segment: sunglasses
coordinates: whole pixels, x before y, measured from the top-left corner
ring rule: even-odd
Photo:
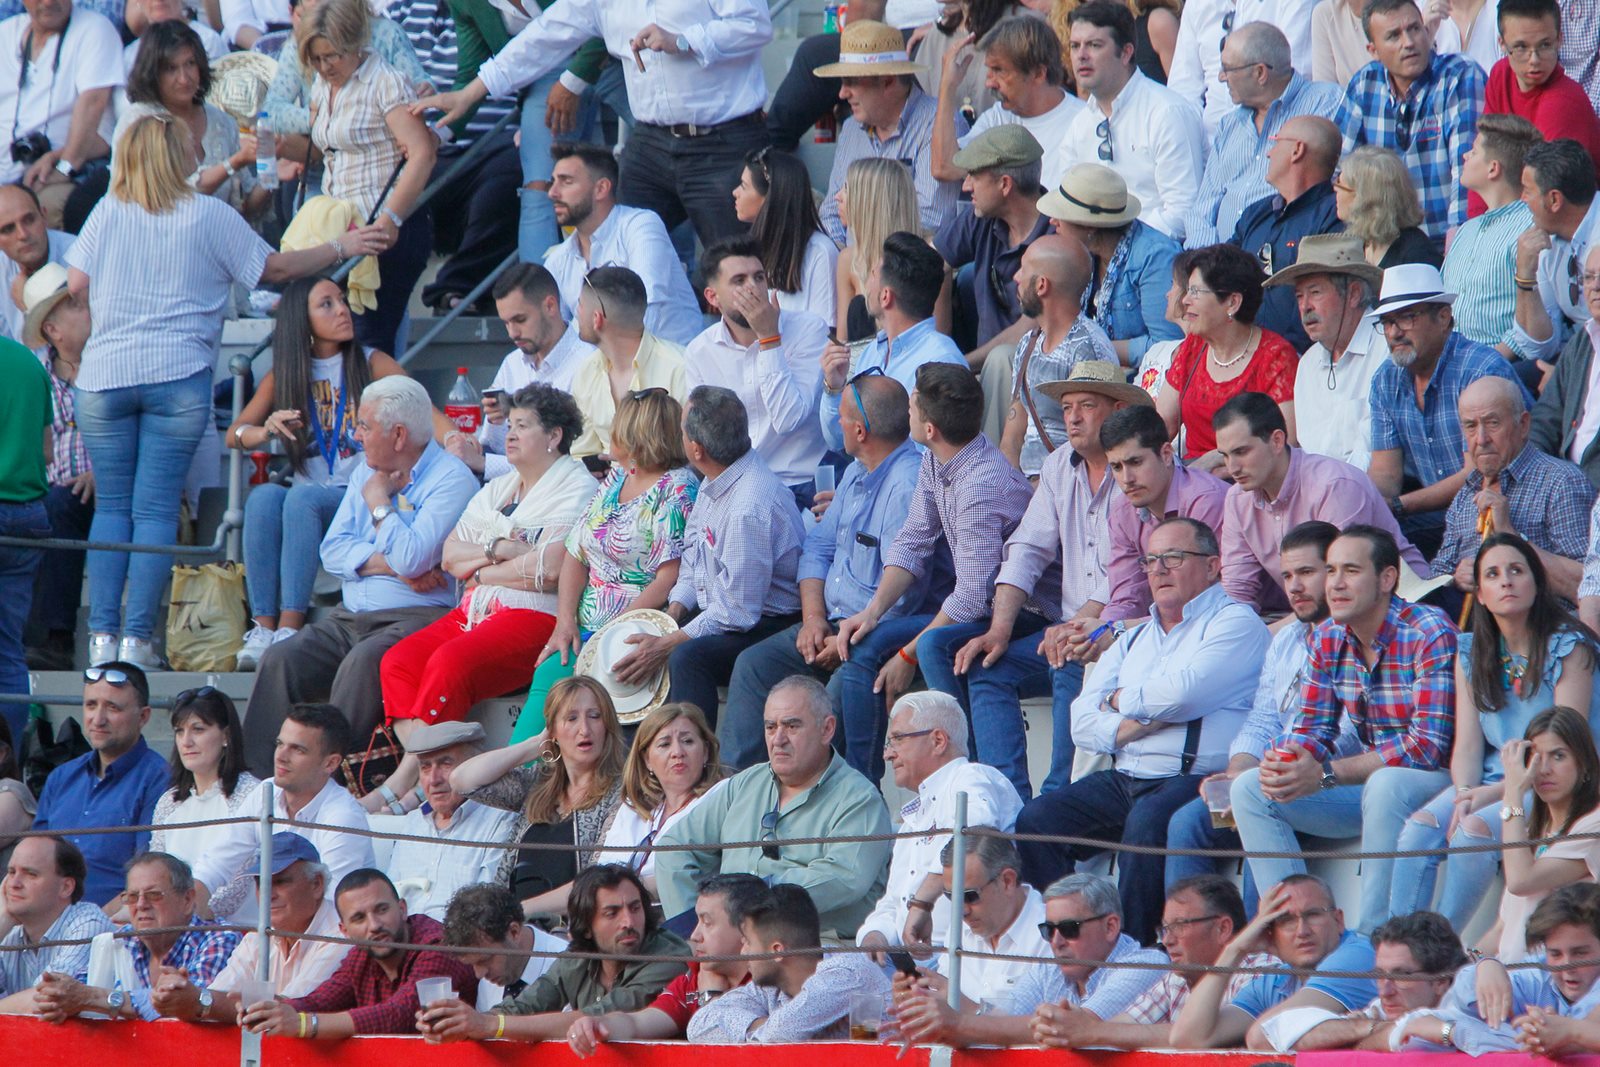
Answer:
[[[89,683],[105,682],[119,687],[132,684],[132,679],[125,671],[115,668],[89,667],[83,673],[84,680]]]
[[[1407,151],[1411,147],[1412,139],[1411,125],[1414,118],[1414,109],[1411,100],[1400,105],[1397,111],[1397,118],[1395,132],[1396,143],[1402,152]]]
[[[870,376],[884,376],[884,368],[875,366],[864,369],[850,378],[848,382],[859,414],[864,432],[870,435],[871,431],[870,424],[860,392],[857,384],[862,378]]]
[[[1054,922],[1047,921],[1039,923],[1038,927],[1041,937],[1048,942],[1052,940],[1054,935],[1058,934],[1065,940],[1075,940],[1079,937],[1085,924],[1098,921],[1107,917],[1111,913],[1102,913],[1081,919],[1065,920]]]
[[[761,852],[765,858],[775,861],[781,858],[781,851],[779,846],[776,842],[776,829],[781,816],[778,806],[779,800],[775,799],[774,807],[761,818],[761,841],[774,843],[761,845]]]
[[[962,895],[963,903],[967,906],[972,906],[979,903],[983,891],[993,884],[996,879],[991,880],[973,889],[965,889]],[[943,890],[943,896],[948,901],[953,899],[952,895],[949,890]]]
[[[1578,261],[1576,245],[1574,243],[1567,264],[1567,270],[1569,293],[1569,302],[1574,305],[1579,305],[1582,299],[1583,280],[1585,276]]]
[[[1219,54],[1225,45],[1227,37],[1232,31],[1235,23],[1237,12],[1236,10],[1230,10],[1224,14],[1222,22],[1222,36],[1218,44]]]
[[[180,708],[196,700],[206,699],[218,694],[219,690],[209,684],[196,688],[186,689],[175,696],[173,700],[173,709]]]
[[[1098,147],[1098,156],[1101,161],[1110,162],[1114,160],[1114,152],[1111,141],[1111,130],[1109,117],[1101,122],[1096,129],[1096,135],[1102,139]]]
[[[659,394],[664,395],[668,395],[669,391],[663,387],[651,387],[632,391],[627,394],[629,399],[636,403],[644,400],[653,395]]]

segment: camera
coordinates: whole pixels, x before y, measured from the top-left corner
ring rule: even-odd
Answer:
[[[22,137],[16,139],[11,143],[10,152],[13,163],[29,166],[51,151],[52,146],[48,137],[42,130],[35,130]]]

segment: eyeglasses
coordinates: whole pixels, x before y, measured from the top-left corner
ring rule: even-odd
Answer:
[[[124,686],[132,684],[132,680],[126,672],[116,668],[92,667],[85,669],[83,674],[84,680],[89,683],[98,683],[102,681],[115,686]]]
[[[591,280],[592,275],[597,268],[593,268],[583,276],[582,285],[587,286],[594,296],[603,317],[609,317],[601,295],[598,289]]]
[[[1063,920],[1055,922],[1046,921],[1038,924],[1038,928],[1041,936],[1047,942],[1052,940],[1054,935],[1058,934],[1065,940],[1076,940],[1081,934],[1084,925],[1106,918],[1111,913],[1102,913],[1080,919]]]
[[[871,431],[870,422],[857,384],[862,378],[870,376],[884,376],[884,369],[880,366],[874,366],[863,369],[851,377],[848,382],[858,411],[864,432],[870,435]]]
[[[1289,929],[1296,928],[1303,923],[1310,923],[1316,920],[1333,914],[1337,910],[1332,906],[1308,909],[1298,913],[1288,913],[1280,916],[1274,920],[1272,925],[1279,929]]]
[[[770,183],[771,175],[768,159],[773,150],[770,145],[759,149],[752,158],[753,164],[759,168],[762,175]]]
[[[1353,186],[1347,183],[1342,180],[1342,169],[1336,169],[1332,174],[1330,180],[1333,187],[1337,190],[1349,193],[1354,193]]]
[[[1259,62],[1248,63],[1231,66],[1224,64],[1219,67],[1219,80],[1226,81],[1232,74],[1247,70],[1257,66],[1263,67],[1269,72],[1276,69],[1271,63]]]
[[[627,394],[629,399],[636,403],[640,402],[655,394],[668,395],[669,391],[663,387],[651,387],[632,391]]]
[[[1275,274],[1274,265],[1274,253],[1272,243],[1269,241],[1262,245],[1258,253],[1258,259],[1267,275]]]
[[[1411,147],[1412,139],[1411,127],[1415,114],[1414,108],[1411,101],[1406,101],[1399,106],[1396,113],[1395,140],[1401,152],[1405,152]]]
[[[896,750],[905,741],[929,735],[934,732],[932,728],[923,730],[894,733],[890,733],[885,737],[884,751]]]
[[[1097,126],[1096,135],[1102,139],[1098,147],[1098,158],[1106,163],[1114,160],[1114,153],[1111,141],[1111,130],[1109,116]]]
[[[1386,330],[1392,329],[1409,330],[1414,327],[1418,320],[1425,315],[1431,316],[1433,312],[1418,308],[1411,308],[1402,311],[1380,317],[1379,322],[1380,326]]]
[[[764,858],[775,861],[781,858],[781,851],[779,846],[776,842],[776,829],[781,816],[779,806],[780,800],[775,798],[774,807],[762,817],[760,825],[761,829],[761,839],[764,843],[771,840],[772,844],[762,844],[761,849]]]
[[[1581,277],[1581,281],[1584,287],[1589,288],[1593,288],[1600,287],[1600,272],[1585,272]]]
[[[1519,61],[1525,61],[1532,57],[1547,58],[1556,54],[1558,50],[1558,44],[1553,42],[1543,42],[1532,46],[1520,44],[1512,46],[1507,49],[1507,54],[1512,58]]]
[[[1181,566],[1187,557],[1208,557],[1210,553],[1188,550],[1171,550],[1166,552],[1139,557],[1137,561],[1145,572],[1150,573],[1160,570],[1165,571],[1172,571]]]
[[[982,892],[998,879],[998,875],[978,887],[964,890],[962,897],[964,905],[969,906],[975,905],[980,902]],[[951,893],[948,889],[943,891],[944,898],[948,901],[954,900]]]
[[[1199,923],[1212,921],[1222,916],[1214,914],[1186,919],[1174,920],[1157,927],[1158,942],[1164,943],[1182,928]]]
[[[1184,295],[1189,298],[1195,298],[1202,295],[1216,295],[1216,290],[1198,286],[1187,286],[1184,291]]]
[[[124,904],[131,909],[140,905],[141,900],[152,905],[159,905],[168,895],[166,891],[160,890],[147,890],[140,892],[126,891],[121,894],[121,898]]]

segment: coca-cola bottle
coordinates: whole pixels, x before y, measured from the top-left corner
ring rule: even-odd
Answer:
[[[466,367],[457,367],[458,377],[448,395],[444,409],[445,415],[461,432],[476,435],[482,421],[482,410],[480,396],[469,380]]]

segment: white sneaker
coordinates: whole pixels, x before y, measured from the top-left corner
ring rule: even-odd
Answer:
[[[138,639],[124,636],[119,643],[118,659],[139,667],[145,671],[158,671],[166,669],[152,641]]]
[[[257,667],[260,659],[266,648],[274,642],[277,632],[255,624],[245,636],[243,643],[236,657],[236,671],[254,671]]]
[[[117,634],[99,633],[91,634],[88,662],[88,666],[97,666],[117,659],[119,642]]]
[[[280,627],[274,633],[273,644],[280,643],[293,637],[298,633],[300,628]]]

